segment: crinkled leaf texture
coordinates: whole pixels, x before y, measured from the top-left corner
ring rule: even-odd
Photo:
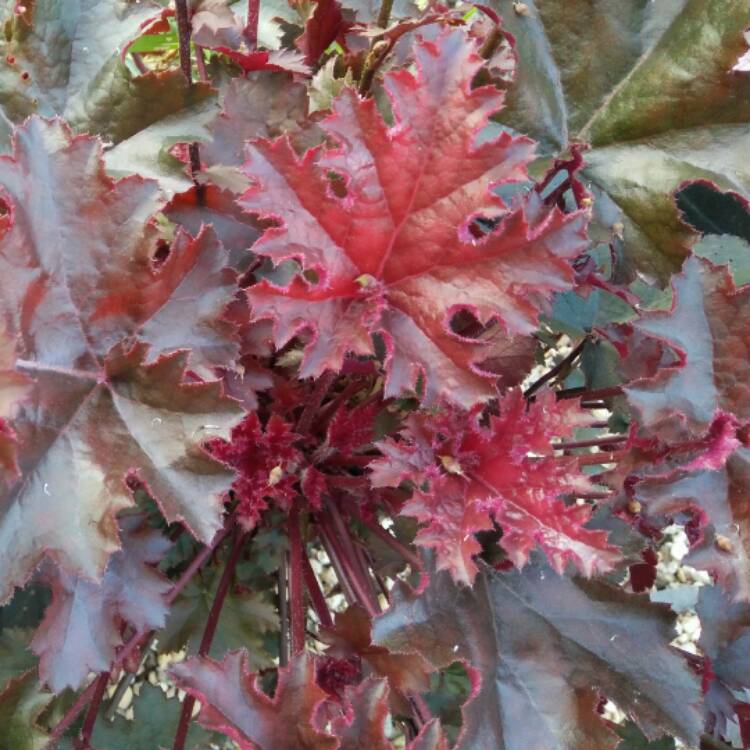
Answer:
[[[532,747],[538,750],[601,750],[614,747],[615,738],[595,712],[600,692],[630,714],[651,737],[668,732],[696,745],[702,726],[699,684],[683,658],[668,645],[673,637],[673,619],[665,606],[651,604],[646,597],[629,594],[607,583],[559,576],[548,566],[537,561],[522,570],[499,574],[487,569],[480,573],[473,588],[456,586],[445,572],[433,573],[425,590],[417,594],[402,585],[395,590],[390,609],[374,621],[374,641],[395,651],[420,653],[438,668],[461,658],[475,674],[474,694],[463,709],[464,723],[457,747],[463,750],[499,750]]]
[[[407,478],[417,487],[400,514],[414,517],[422,524],[414,543],[435,550],[438,569],[448,569],[456,582],[472,585],[478,569],[472,558],[482,551],[474,533],[493,528],[495,520],[504,531],[500,543],[513,562],[521,568],[537,544],[544,550],[555,569],[562,574],[569,559],[587,576],[612,569],[620,558],[617,548],[607,543],[607,532],[584,528],[592,513],[589,505],[566,504],[559,496],[584,492],[592,486],[581,472],[576,457],[554,456],[553,437],[569,437],[576,428],[586,417],[574,402],[557,402],[553,393],[544,394],[529,406],[520,390],[511,391],[499,401],[500,416],[491,416],[487,429],[479,424],[477,412],[440,414],[433,418],[414,418],[398,440],[380,444],[385,456],[372,462],[374,484],[395,486]]]
[[[750,597],[750,505],[746,499],[750,482],[750,450],[745,446],[750,412],[750,361],[747,354],[750,347],[750,290],[745,287],[736,290],[726,267],[717,267],[694,256],[686,259],[682,273],[673,278],[673,303],[670,311],[645,313],[636,324],[637,329],[672,349],[678,361],[658,371],[655,376],[637,381],[626,389],[628,400],[640,418],[641,430],[646,438],[658,438],[663,444],[661,451],[666,458],[646,463],[630,479],[635,495],[651,515],[671,516],[682,511],[698,512],[702,525],[710,524],[688,562],[697,567],[708,569],[720,583],[745,598]],[[680,455],[695,456],[688,462],[679,463]]]
[[[106,671],[115,656],[115,647],[121,643],[120,626],[125,621],[141,632],[163,627],[168,609],[163,597],[170,587],[170,582],[151,567],[160,561],[171,544],[166,537],[144,526],[144,518],[136,515],[124,518],[120,524],[122,549],[111,556],[106,572],[99,583],[48,565],[46,574],[54,596],[32,641],[32,648],[40,657],[39,673],[42,680],[56,693],[66,687],[78,688],[90,672]]]
[[[180,687],[202,702],[199,720],[203,726],[226,734],[238,743],[242,750],[336,750],[339,741],[315,727],[314,717],[317,708],[328,696],[315,682],[315,669],[312,657],[304,653],[295,657],[288,667],[279,670],[279,681],[272,699],[255,684],[255,676],[248,669],[246,651],[234,651],[227,654],[221,662],[202,657],[190,659],[172,667],[171,674]]]
[[[152,750],[168,748],[172,745],[181,712],[181,704],[177,697],[167,698],[162,688],[145,682],[140,685],[140,691],[133,701],[133,718],[129,719],[117,714],[113,722],[100,718],[96,723],[92,739],[92,747],[110,750]],[[186,747],[192,750],[211,748],[209,742],[219,740],[219,736],[210,734],[195,722],[191,722],[187,738]]]
[[[179,233],[164,264],[154,264],[157,234],[149,219],[162,206],[155,184],[135,177],[113,182],[103,172],[100,143],[88,137],[73,137],[62,123],[32,118],[16,133],[14,154],[0,158],[0,186],[11,217],[0,241],[0,313],[15,343],[15,370],[33,380],[32,390],[16,404],[12,422],[18,438],[21,477],[4,489],[0,498],[0,564],[4,570],[0,601],[25,580],[46,552],[71,575],[99,579],[109,557],[119,546],[115,513],[132,502],[125,476],[137,472],[170,521],[182,519],[197,537],[208,542],[220,525],[223,494],[232,477],[199,447],[206,437],[227,432],[242,411],[216,381],[185,380],[185,367],[207,373],[236,352],[231,328],[219,319],[234,290],[233,274],[224,270],[223,250],[208,229],[194,239]]]
[[[329,696],[315,683],[315,666],[311,654],[301,654],[295,657],[289,666],[280,670],[278,686],[272,699],[255,685],[255,675],[249,673],[246,651],[229,652],[221,662],[205,658],[195,658],[171,667],[171,673],[178,685],[201,701],[202,707],[198,719],[203,726],[224,733],[237,742],[242,750],[355,750],[364,746],[376,750],[395,750],[385,735],[385,724],[388,713],[388,685],[385,679],[368,678],[357,686],[347,688],[342,704],[328,704],[332,735],[317,728],[317,714]],[[447,740],[437,720],[431,720],[424,725],[416,738],[407,746],[407,750],[448,750]]]
[[[356,688],[347,688],[342,715],[333,719],[333,731],[340,743],[337,750],[359,750],[365,746],[369,750],[395,750],[394,746],[386,737],[385,728],[388,711],[388,687],[386,681],[368,677]],[[415,739],[407,746],[406,750],[448,750],[448,743],[438,721],[434,719],[424,725]]]
[[[336,614],[335,627],[322,629],[320,637],[323,642],[329,644],[328,655],[344,658],[355,656],[365,661],[375,673],[387,679],[391,688],[405,694],[410,692],[423,693],[429,689],[429,675],[433,670],[430,664],[419,654],[392,653],[387,648],[372,643],[372,622],[364,609],[359,605],[351,605],[345,612]]]
[[[303,329],[312,330],[300,369],[302,377],[317,376],[328,369],[338,370],[346,353],[373,354],[372,334],[379,333],[386,344],[386,397],[415,389],[422,374],[426,403],[443,396],[466,406],[493,395],[495,375],[482,365],[507,352],[509,339],[534,333],[540,312],[552,292],[570,288],[573,278],[569,260],[585,249],[586,212],[564,215],[556,208],[548,209],[534,192],[508,207],[490,191],[494,186],[524,180],[533,149],[531,141],[504,133],[479,145],[478,133],[502,103],[502,94],[490,86],[471,90],[471,81],[482,63],[474,45],[461,30],[451,30],[415,48],[418,72],[397,71],[385,76],[396,122],[387,128],[372,99],[364,100],[348,89],[333,103],[333,113],[322,125],[338,146],[311,150],[299,158],[287,140],[257,141],[248,146],[245,172],[255,183],[239,201],[244,209],[282,224],[267,231],[253,249],[279,262],[296,257],[316,282],[299,275],[284,289],[265,281],[247,290],[256,318],[274,318],[276,346],[282,346]],[[469,312],[489,328],[480,339],[453,332],[451,324],[458,312]],[[499,228],[476,240],[469,225],[479,216],[501,219]]]
[[[645,313],[635,325],[641,331],[664,342],[675,351],[679,359],[675,366],[662,369],[655,377],[636,383],[627,389],[629,401],[638,411],[641,423],[652,430],[664,432],[668,426],[676,433],[675,421],[684,422],[689,432],[699,433],[706,429],[718,409],[734,415],[743,424],[750,419],[750,288],[736,289],[726,268],[714,266],[692,255],[685,262],[682,273],[672,278],[673,304],[670,311]]]
[[[43,750],[49,740],[49,736],[38,727],[37,720],[47,707],[51,696],[39,690],[35,669],[31,669],[12,679],[0,691],[0,729],[3,741],[7,747],[16,750]]]

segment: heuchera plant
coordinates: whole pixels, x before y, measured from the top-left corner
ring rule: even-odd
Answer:
[[[750,86],[747,0],[592,2],[581,0],[441,4],[430,0],[249,0],[247,7],[220,0],[176,0],[175,7],[138,0],[27,0],[3,4],[0,74],[0,589],[0,749],[135,750],[236,747],[245,750],[643,750],[750,747]],[[690,546],[686,562],[713,583],[691,591],[703,632],[692,652],[673,646],[675,613],[650,597],[665,527],[684,526]],[[145,679],[157,656],[173,665]]]

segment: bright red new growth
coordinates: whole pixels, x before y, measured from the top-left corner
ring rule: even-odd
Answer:
[[[254,248],[277,263],[297,258],[309,276],[296,276],[285,288],[265,281],[247,290],[256,318],[273,318],[275,345],[282,347],[303,330],[311,331],[299,372],[304,378],[340,368],[346,354],[372,355],[374,334],[381,336],[386,348],[386,397],[417,389],[421,377],[427,404],[443,397],[467,406],[493,395],[493,373],[482,365],[505,353],[510,335],[533,333],[540,311],[553,292],[571,287],[573,276],[568,262],[585,248],[585,214],[546,209],[534,193],[507,206],[491,189],[523,179],[534,148],[530,140],[503,134],[479,144],[479,133],[502,104],[502,95],[492,87],[470,88],[483,60],[458,29],[415,47],[418,75],[402,71],[387,74],[384,84],[392,102],[395,124],[387,127],[374,102],[345,89],[322,126],[338,147],[312,149],[299,158],[287,139],[250,144],[245,172],[255,185],[241,197],[240,206],[281,224],[267,231]],[[452,331],[453,320],[461,311],[473,314],[487,330],[485,336],[471,337]],[[473,222],[479,217],[500,220],[500,228],[478,238],[472,232]]]
[[[548,393],[529,406],[517,389],[499,401],[500,416],[490,415],[488,426],[481,426],[478,412],[438,414],[435,418],[422,420],[400,434],[401,440],[383,448],[388,458],[377,459],[372,466],[378,483],[398,484],[407,476],[418,485],[400,513],[415,517],[421,524],[415,543],[436,550],[438,568],[449,570],[456,581],[472,585],[478,569],[472,558],[482,551],[475,532],[491,530],[496,522],[504,532],[500,543],[517,566],[522,567],[537,544],[544,550],[556,570],[562,573],[569,559],[587,576],[612,569],[619,559],[617,548],[607,543],[607,533],[584,528],[591,515],[591,506],[565,503],[561,496],[585,493],[592,488],[575,458],[555,455],[554,439],[567,437],[586,417],[573,402],[558,402]],[[385,467],[397,463],[408,467],[417,455],[424,464],[416,471],[384,477]]]
[[[750,744],[750,204],[744,167],[750,109],[745,2],[595,3],[585,0],[470,7],[397,0],[337,0],[145,2],[36,0],[4,9],[0,81],[0,706],[0,746],[20,750],[168,748],[180,750],[234,745],[243,750],[625,750]],[[695,603],[701,640],[675,643],[675,612]],[[185,657],[156,673],[172,690],[145,684],[168,653]],[[608,700],[625,712],[623,725],[604,718]],[[132,721],[120,716],[125,695],[132,695]]]

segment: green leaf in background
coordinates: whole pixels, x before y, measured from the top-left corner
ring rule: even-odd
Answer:
[[[709,235],[704,236],[693,248],[695,254],[708,260],[718,265],[728,264],[736,286],[740,286],[750,283],[750,243],[738,237],[731,235]]]
[[[703,232],[703,237],[694,245],[693,250],[696,254],[718,265],[728,265],[736,285],[741,286],[750,282],[750,205],[744,197],[732,191],[721,191],[709,183],[698,181],[684,186],[675,194],[677,205],[685,220],[698,231]]]
[[[735,192],[718,190],[715,186],[704,181],[696,181],[683,186],[675,194],[676,203],[685,221],[698,231],[705,234],[734,235],[750,243],[750,203],[742,196]]]
[[[549,323],[553,328],[558,329],[573,336],[578,336],[590,332],[593,328],[605,326],[610,323],[623,323],[635,317],[635,312],[631,306],[621,298],[602,289],[593,289],[586,298],[573,291],[566,292],[556,295]]]
[[[681,223],[671,194],[682,182],[703,178],[750,196],[750,161],[743,156],[750,152],[750,76],[729,72],[746,47],[743,32],[750,21],[746,0],[616,0],[549,2],[527,1],[528,15],[515,14],[495,0],[506,26],[518,41],[519,73],[503,122],[538,139],[550,154],[577,140],[592,143],[583,176],[594,194],[600,240],[617,224],[623,224],[626,253],[632,264],[662,278],[678,267],[696,233]]]
[[[664,737],[650,742],[644,735],[642,731],[633,722],[629,721],[614,730],[622,740],[617,746],[617,750],[675,750],[675,740],[669,737]]]
[[[49,739],[48,735],[38,727],[36,722],[52,698],[51,694],[46,694],[40,691],[35,668],[30,670],[10,680],[0,693],[0,742],[0,746],[9,750],[42,750]]]
[[[141,685],[139,694],[133,697],[133,720],[128,720],[119,715],[111,722],[100,716],[95,726],[92,745],[110,750],[155,750],[172,747],[181,710],[181,703],[175,698],[170,700],[160,688],[145,682]],[[186,747],[191,749],[208,750],[217,736],[203,729],[195,722],[191,722]]]
[[[5,628],[0,633],[0,688],[6,685],[9,680],[30,669],[36,665],[37,657],[27,648],[33,634],[33,628]]]
[[[223,605],[216,632],[209,655],[215,658],[222,658],[227,651],[246,647],[251,656],[251,665],[253,670],[272,666],[272,656],[265,650],[264,634],[278,629],[278,616],[274,605],[262,594],[235,588],[230,590]],[[160,649],[164,651],[176,651],[186,646],[189,654],[196,654],[221,574],[221,568],[214,568],[197,577],[188,585],[172,607],[165,629],[159,635]]]

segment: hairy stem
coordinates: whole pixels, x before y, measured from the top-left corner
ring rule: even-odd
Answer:
[[[552,445],[555,450],[568,450],[580,448],[595,447],[601,447],[618,444],[627,440],[627,436],[623,435],[618,435],[614,436],[608,436],[577,441],[561,442]]]
[[[89,707],[85,717],[81,732],[81,739],[83,747],[89,747],[94,728],[98,715],[99,708],[110,678],[110,672],[106,671],[101,673],[94,683],[94,689]]]
[[[304,650],[305,642],[305,601],[304,570],[302,560],[305,554],[301,537],[299,507],[295,504],[289,514],[287,525],[289,544],[289,599],[291,646],[291,654],[295,655]]]
[[[97,686],[97,680],[93,680],[88,686],[78,697],[52,731],[44,750],[55,750],[58,741],[88,704],[93,697]],[[150,633],[136,632],[123,647],[114,661],[111,668],[111,672],[120,667],[132,653]]]
[[[327,505],[333,523],[334,537],[339,546],[341,557],[356,593],[371,615],[379,613],[380,607],[366,564],[358,553],[357,549],[352,540],[349,528],[341,516],[335,504],[332,502]]]
[[[392,47],[392,44],[384,39],[373,41],[372,46],[365,60],[358,88],[358,93],[363,97],[368,95],[376,74],[388,53]]]
[[[223,606],[232,581],[235,569],[250,534],[235,528],[235,539],[229,557],[225,565],[206,623],[198,651],[198,656],[207,656],[214,638]],[[184,750],[187,734],[195,703],[195,698],[188,694],[183,701],[182,710],[172,750]]]
[[[325,597],[307,556],[303,554],[302,561],[305,586],[312,602],[313,607],[317,615],[320,622],[323,627],[332,627],[334,623],[326,602]]]
[[[278,587],[280,630],[279,659],[279,665],[283,667],[287,666],[289,661],[289,618],[288,595],[288,553],[283,554],[278,573]]]
[[[565,389],[556,392],[557,400],[573,398],[583,398],[591,400],[604,398],[621,395],[624,389],[620,386],[613,387],[598,389],[588,389],[585,387],[581,387]]]
[[[180,67],[189,88],[193,86],[190,40],[191,35],[190,16],[187,0],[175,0],[178,31]],[[190,173],[196,188],[196,197],[199,205],[203,205],[204,199],[204,187],[196,180],[201,168],[199,145],[191,142],[188,147]],[[203,71],[205,72],[205,65]]]
[[[257,48],[260,4],[260,0],[248,0],[248,5],[247,24],[243,32],[244,36],[248,43],[251,49]]]
[[[142,56],[138,53],[131,53],[131,57],[134,63],[140,74],[145,74],[149,72],[148,68],[143,60]]]
[[[138,667],[135,671],[126,673],[121,679],[111,699],[105,712],[105,719],[109,721],[113,720],[120,702],[129,687],[131,687],[136,678],[138,672],[145,662],[149,652],[158,638],[156,631],[152,631],[148,641],[144,646],[142,652]]]
[[[165,600],[168,605],[172,603],[199,569],[213,553],[229,532],[226,528],[218,532],[210,544],[197,555],[182,575],[165,596]],[[48,743],[44,750],[53,750],[57,742],[93,698],[97,681],[93,681],[79,696],[71,707],[53,729]],[[110,673],[114,672],[127,660],[130,655],[144,640],[149,641],[154,635],[155,631],[142,632],[137,631],[126,642],[111,665]]]
[[[195,46],[196,56],[196,63],[199,79],[202,82],[208,82],[209,79],[206,67],[204,49],[200,46],[196,44]]]
[[[181,70],[188,84],[192,85],[192,70],[190,46],[190,27],[189,12],[187,0],[175,0],[175,5],[177,21],[180,65]]]
[[[319,378],[311,395],[297,423],[297,433],[302,434],[307,433],[312,425],[313,419],[318,411],[323,400],[328,392],[336,377],[336,373],[330,370],[328,370]]]
[[[172,587],[168,593],[164,597],[167,604],[171,605],[195,574],[216,550],[229,533],[230,528],[226,527],[217,532],[210,544],[204,547],[192,561]]]
[[[318,519],[317,528],[320,540],[333,567],[340,586],[348,603],[352,604],[357,601],[357,597],[344,571],[344,567],[339,557],[338,551],[334,545],[329,535],[328,530],[321,519]]]
[[[479,54],[483,59],[488,60],[493,56],[504,36],[500,24],[495,24],[486,37],[479,50]]]

